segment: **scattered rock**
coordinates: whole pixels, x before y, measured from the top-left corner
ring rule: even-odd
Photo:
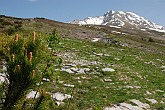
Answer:
[[[131,105],[132,104],[124,103],[120,103],[116,105],[113,105],[113,107],[105,107],[104,110],[144,110],[140,107]]]
[[[97,42],[101,39],[99,38],[93,38],[92,40],[93,42]]]
[[[68,84],[62,84],[66,87],[74,87],[74,85]]]
[[[124,103],[119,104],[123,107],[128,108],[128,110],[144,110],[138,106],[134,106],[130,104]]]
[[[4,71],[8,71],[7,70],[6,66],[3,66],[2,70]]]
[[[61,84],[63,84],[65,82],[63,81],[57,81]]]
[[[65,94],[58,92],[57,93],[53,93],[52,96],[56,101],[61,101],[61,102],[66,99],[73,98],[71,95]]]
[[[104,79],[105,82],[111,82],[113,80],[109,78],[108,79]]]
[[[162,66],[159,68],[164,69],[165,69],[165,66]]]
[[[117,58],[113,58],[118,61],[122,59]]]
[[[101,53],[99,53],[95,55],[99,56],[103,56],[105,54]]]
[[[77,82],[81,84],[82,82],[83,81],[79,81]]]
[[[165,102],[164,101],[162,101],[159,103],[164,104]]]
[[[151,95],[152,93],[148,91],[146,91],[146,94]]]
[[[130,101],[134,103],[138,106],[145,109],[149,109],[150,108],[149,104],[140,102],[139,100],[134,99],[130,100]]]
[[[28,98],[35,98],[33,97],[37,98],[38,98],[40,94],[38,94],[40,93],[36,91],[32,91],[25,96]],[[36,94],[36,97],[35,96]]]
[[[41,80],[48,82],[50,82],[50,79],[44,78]]]
[[[62,68],[61,71],[65,71],[70,74],[71,74],[75,73],[70,69],[66,69]]]
[[[102,68],[102,71],[107,72],[114,72],[115,70],[111,68]]]
[[[126,88],[133,89],[135,87],[131,86],[127,85],[127,86],[124,87]]]
[[[112,55],[106,54],[103,55],[107,57],[111,56]]]
[[[80,77],[75,77],[77,78],[73,78],[79,80],[80,80]]]
[[[67,64],[67,66],[72,67],[76,67],[76,65],[71,63],[72,64]]]
[[[151,99],[145,98],[145,99],[153,104],[159,103],[154,99]]]
[[[36,83],[37,86],[42,85],[44,83],[42,82],[40,83]]]
[[[81,76],[82,79],[86,79],[87,80],[91,78],[85,76]]]
[[[88,68],[79,68],[74,67],[70,68],[71,70],[79,74],[85,74],[85,73],[90,71],[90,69]]]
[[[5,75],[1,73],[0,74],[0,84],[4,82],[5,80]]]
[[[162,92],[163,93],[165,91],[161,90],[156,90],[156,92]]]

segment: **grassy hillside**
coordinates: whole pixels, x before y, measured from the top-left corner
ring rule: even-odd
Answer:
[[[18,22],[21,22],[21,30],[17,30],[24,35],[31,31],[36,31],[44,36],[49,34],[55,28],[61,37],[61,39],[57,55],[63,59],[63,64],[60,69],[54,71],[59,71],[58,81],[52,78],[50,82],[48,81],[46,85],[41,85],[47,88],[46,92],[50,93],[54,93],[59,92],[64,94],[68,94],[72,96],[72,98],[68,98],[63,101],[65,103],[61,103],[56,109],[63,110],[69,109],[72,110],[110,110],[110,107],[121,107],[122,103],[130,104],[136,107],[140,107],[142,109],[161,110],[165,110],[165,42],[165,38],[164,33],[159,33],[152,31],[149,33],[138,30],[120,29],[113,28],[101,26],[81,26],[69,24],[62,23],[49,20],[43,18],[27,19],[23,19],[13,18],[1,16],[1,21],[8,22],[8,26],[18,25]],[[8,27],[1,22],[1,32],[5,32]],[[133,102],[135,99],[149,106],[141,106]],[[1,33],[1,45],[6,42],[5,35]],[[92,42],[93,38],[99,38],[100,40],[96,42]],[[60,103],[56,98],[55,103]],[[114,31],[118,31],[122,33],[114,33]]]

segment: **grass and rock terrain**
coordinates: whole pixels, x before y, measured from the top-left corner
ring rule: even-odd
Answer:
[[[137,30],[133,30],[129,31],[128,29],[119,30],[115,28],[111,28],[99,26],[81,26],[55,22],[51,20],[41,19],[13,19],[22,22],[22,27],[20,31],[21,34],[27,33],[31,31],[35,31],[41,33],[43,37],[51,30],[55,28],[61,37],[58,49],[55,55],[61,57],[63,61],[62,65],[54,70],[59,73],[55,77],[49,78],[44,78],[43,81],[47,83],[41,86],[46,87],[46,93],[51,94],[54,99],[54,101],[57,105],[56,109],[63,110],[122,110],[165,110],[165,40],[164,33],[157,33],[153,31],[148,34],[145,31],[145,35],[142,30],[137,34]],[[11,23],[10,18],[6,18],[7,21]],[[114,33],[114,31],[119,31],[122,33]],[[1,28],[2,32],[4,32],[5,28]],[[31,93],[28,98],[33,97]],[[4,35],[2,33],[1,37],[2,39]],[[121,34],[126,32],[127,34]]]

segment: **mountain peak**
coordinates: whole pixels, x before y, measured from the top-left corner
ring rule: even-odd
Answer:
[[[110,11],[109,11],[106,13],[104,14],[114,14],[115,12],[116,11],[112,10]]]
[[[143,17],[136,14],[132,12],[116,11],[112,10],[107,12],[102,16],[92,17],[88,17],[83,20],[79,20],[75,22],[73,21],[70,23],[84,25],[90,24],[93,25],[106,25],[111,26],[111,25],[115,26],[126,27],[139,28],[143,29],[143,28],[159,30],[165,30],[165,28],[162,26],[158,25],[155,23],[148,20]]]

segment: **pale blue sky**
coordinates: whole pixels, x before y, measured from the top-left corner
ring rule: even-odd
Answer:
[[[42,17],[54,20],[63,22],[67,22],[71,21],[75,19],[84,19],[85,17],[92,16],[100,16],[107,12],[108,11],[112,10],[119,11],[126,11],[133,12],[149,20],[161,25],[165,26],[165,0],[0,0],[0,14],[11,16],[27,18],[34,17]]]

